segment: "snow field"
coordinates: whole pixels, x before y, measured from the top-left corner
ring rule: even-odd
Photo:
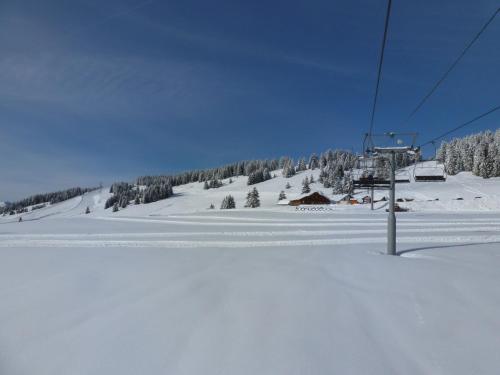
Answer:
[[[398,257],[384,256],[386,236],[385,203],[378,203],[373,213],[368,205],[350,206],[334,205],[323,211],[302,211],[276,204],[278,194],[289,180],[293,188],[285,191],[290,199],[300,196],[300,182],[312,171],[286,179],[279,177],[257,185],[263,207],[252,209],[242,208],[249,188],[243,176],[219,189],[204,191],[200,183],[176,187],[174,198],[145,205],[131,206],[116,213],[103,209],[108,189],[91,193],[23,215],[24,222],[17,223],[17,215],[0,218],[0,374],[18,375],[97,374],[270,374],[497,374],[499,366],[500,317],[500,234],[499,179],[482,180],[467,174],[456,175],[441,183],[414,183],[397,185],[397,196],[415,200],[400,204],[412,208],[412,212],[398,214]],[[217,207],[227,193],[236,197],[237,210],[207,210],[211,202]],[[318,184],[311,184],[312,189],[329,193]],[[92,213],[83,214],[88,205]]]
[[[0,248],[0,295],[0,365],[7,374],[137,374],[256,374],[352,373],[399,374],[443,373],[447,374],[494,373],[500,364],[497,354],[500,304],[498,236],[500,217],[485,212],[456,215],[424,213],[400,216],[402,257],[384,256],[384,214],[369,215],[340,212],[313,215],[243,209],[238,212],[214,212],[194,215],[158,217],[146,223],[137,218],[99,219],[95,218],[49,219],[23,224],[24,232],[13,233],[21,224],[2,225],[1,243],[14,242]],[[434,232],[415,237],[404,229]],[[30,227],[45,226],[43,233],[28,233]],[[273,224],[297,224],[291,228],[267,226]],[[248,228],[228,225],[235,222],[251,224]],[[180,238],[190,246],[176,243]],[[449,232],[458,227],[463,233]]]

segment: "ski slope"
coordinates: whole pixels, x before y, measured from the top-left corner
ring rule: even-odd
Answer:
[[[256,209],[242,208],[249,188],[244,177],[219,189],[205,191],[199,183],[175,187],[175,197],[145,205],[131,206],[116,213],[104,209],[107,188],[23,215],[23,223],[17,222],[17,215],[0,217],[0,374],[385,374],[497,374],[499,366],[500,316],[500,238],[499,179],[485,180],[466,174],[449,177],[446,182],[398,184],[397,197],[415,199],[401,204],[411,207],[412,212],[398,213],[398,257],[385,256],[386,215],[383,201],[371,212],[368,205],[332,205],[320,210],[302,210],[277,204],[277,196],[288,180],[293,188],[285,191],[290,199],[300,196],[301,182],[311,171],[286,179],[278,177],[257,185],[263,206]],[[212,203],[217,207],[227,193],[236,198],[237,210],[206,209]],[[311,189],[330,193],[317,183]],[[84,215],[87,205],[92,213]]]
[[[305,177],[313,176],[316,182],[310,185],[312,192],[317,191],[333,200],[339,200],[343,195],[331,195],[331,189],[324,188],[318,181],[320,170],[309,170],[288,178],[283,178],[280,171],[275,171],[276,178],[251,186],[247,186],[247,176],[233,177],[231,184],[227,178],[221,188],[204,190],[202,183],[192,183],[175,187],[174,196],[168,199],[148,204],[132,205],[114,214],[111,209],[104,210],[104,204],[111,195],[108,188],[103,188],[72,199],[37,210],[22,214],[23,220],[37,220],[49,217],[78,217],[84,214],[86,207],[92,212],[88,217],[155,216],[201,212],[206,212],[212,203],[218,212],[223,198],[230,193],[235,197],[237,210],[244,209],[247,194],[255,185],[258,189],[262,206],[255,210],[264,211],[271,210],[281,212],[284,205],[278,205],[278,195],[281,190],[285,191],[288,200],[301,197],[302,182]],[[413,181],[414,167],[410,166],[399,171],[401,175],[411,179],[411,183],[397,184],[396,198],[409,199],[413,201],[399,204],[415,212],[500,211],[500,178],[484,179],[474,176],[469,172],[463,172],[455,176],[448,176],[446,182],[417,182]],[[331,206],[331,210],[366,210],[366,207]],[[17,222],[19,215],[0,217],[0,223]],[[388,195],[388,191],[380,190],[375,193],[376,200]],[[369,191],[357,190],[355,196],[360,200],[364,195],[369,195]],[[385,209],[385,203],[378,203],[376,209]],[[423,162],[418,166],[434,165],[433,162]],[[288,182],[291,186],[290,190],[285,188]],[[425,172],[432,173],[432,169]]]

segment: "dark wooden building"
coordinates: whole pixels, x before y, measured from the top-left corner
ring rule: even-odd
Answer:
[[[328,198],[317,192],[314,192],[314,193],[296,200],[291,200],[288,204],[292,206],[307,205],[322,205],[329,204],[332,202]]]

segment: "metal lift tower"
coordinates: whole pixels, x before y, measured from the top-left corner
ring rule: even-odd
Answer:
[[[366,150],[373,155],[377,155],[389,158],[390,169],[389,200],[388,229],[387,234],[387,255],[396,255],[396,219],[395,210],[396,162],[396,154],[410,153],[413,154],[419,150],[414,146],[417,134],[415,133],[409,133],[399,134],[391,132],[380,135],[370,135],[370,145],[373,146]],[[374,146],[373,137],[383,137],[390,140],[389,145],[385,146]],[[410,145],[404,145],[403,137],[411,137]]]

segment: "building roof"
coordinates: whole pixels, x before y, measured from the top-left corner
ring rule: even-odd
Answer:
[[[321,194],[317,192],[315,192],[311,194],[298,199],[292,200],[288,204],[294,206],[303,205],[308,205],[329,204],[331,203],[330,199]]]

